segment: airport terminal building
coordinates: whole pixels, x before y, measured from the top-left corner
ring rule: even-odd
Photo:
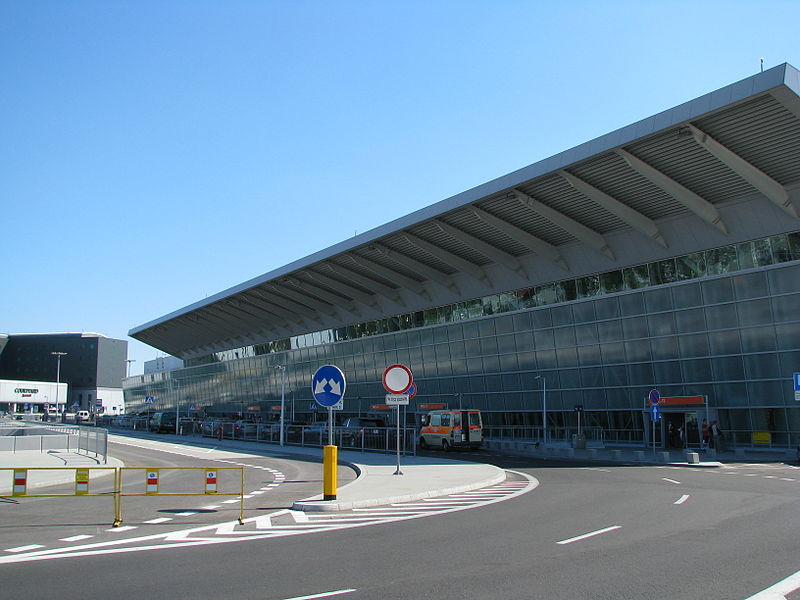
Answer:
[[[442,201],[133,329],[130,336],[185,361],[182,369],[127,378],[123,385],[128,411],[144,410],[147,395],[156,398],[158,408],[232,415],[243,411],[265,420],[277,418],[283,374],[289,417],[310,421],[314,409],[309,380],[319,365],[336,364],[347,376],[344,415],[366,414],[385,401],[380,375],[389,364],[409,365],[419,392],[409,408],[411,413],[423,402],[482,409],[488,432],[541,432],[545,415],[550,440],[568,435],[580,406],[583,423],[609,442],[642,443],[651,427],[645,401],[652,388],[674,400],[662,407],[667,422],[681,423],[696,435],[701,419],[718,420],[735,445],[768,443],[784,447],[800,443],[800,402],[796,401],[792,376],[800,366],[800,72],[786,63],[623,128]]]

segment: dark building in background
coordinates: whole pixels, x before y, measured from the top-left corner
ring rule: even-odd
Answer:
[[[86,410],[100,414],[121,414],[124,410],[122,381],[126,374],[127,341],[109,338],[98,333],[46,333],[42,334],[12,334],[0,337],[0,379],[11,380],[53,382],[57,380],[68,385],[68,400],[64,403],[68,409]],[[55,352],[61,353],[59,374],[58,357]]]

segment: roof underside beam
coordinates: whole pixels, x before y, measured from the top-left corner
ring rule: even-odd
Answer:
[[[245,319],[247,323],[247,329],[250,329],[251,323],[255,321],[263,328],[270,328],[273,322],[264,323],[264,311],[260,308],[240,298],[230,298],[225,301],[225,307],[218,304],[214,305],[215,310],[219,311],[231,316],[235,322],[240,323],[242,322],[241,314],[245,315]],[[219,319],[224,323],[231,323],[226,319]],[[240,314],[235,314],[231,311],[235,311]],[[269,316],[274,319],[274,315]]]
[[[373,294],[368,294],[345,283],[318,272],[307,269],[304,273],[310,277],[329,287],[349,296],[354,300],[362,304],[375,311],[382,311]]]
[[[491,214],[484,210],[475,206],[471,206],[470,208],[478,218],[487,224],[497,229],[512,239],[525,246],[534,253],[545,257],[553,262],[566,271],[568,271],[569,267],[557,247],[556,247],[512,224]]]
[[[293,311],[288,310],[272,302],[256,289],[252,289],[241,293],[240,298],[249,303],[254,305],[264,311],[287,322],[294,323],[303,327],[308,327],[302,316]]]
[[[441,261],[449,265],[458,271],[465,273],[477,280],[490,289],[492,285],[483,269],[472,263],[411,233],[405,231],[401,233],[409,243],[413,245]]]
[[[646,216],[588,183],[563,170],[557,172],[574,188],[579,192],[616,216],[627,224],[647,237],[655,241],[665,248],[668,246],[655,222]]]
[[[528,276],[525,270],[516,257],[468,233],[458,229],[441,220],[435,219],[434,221],[441,230],[452,237],[473,248],[494,262],[501,265],[524,280],[528,281]]]
[[[580,241],[593,248],[604,255],[609,259],[614,260],[615,256],[602,235],[579,222],[517,189],[513,189],[513,191],[521,201],[535,212],[564,230]]]
[[[360,310],[347,298],[321,288],[309,282],[302,280],[297,277],[289,277],[284,280],[297,288],[306,293],[331,304],[339,310],[348,314],[352,317],[359,319],[363,316]]]
[[[615,152],[634,170],[675,199],[700,218],[723,232],[726,235],[730,234],[715,206],[708,201],[671,178],[622,148],[618,148]]]
[[[413,258],[400,253],[378,243],[373,243],[374,248],[384,256],[401,264],[425,277],[428,280],[438,284],[444,287],[450,292],[458,296],[462,295],[458,287],[449,275],[427,265]]]
[[[303,304],[298,304],[287,297],[273,291],[268,288],[256,288],[253,291],[271,305],[279,307],[288,312],[297,315],[297,318],[308,318],[317,323],[322,325],[322,321],[315,309]]]
[[[268,289],[272,289],[277,293],[316,310],[334,318],[340,319],[335,307],[328,303],[316,299],[295,290],[288,289],[289,285],[281,285],[276,284],[267,286]]]
[[[341,277],[348,279],[368,289],[373,292],[382,296],[404,308],[406,304],[396,289],[362,275],[356,272],[339,265],[335,265],[329,262],[327,265],[330,270]]]
[[[405,289],[420,296],[424,299],[430,301],[431,297],[423,284],[397,271],[384,266],[368,258],[352,254],[346,255],[355,263],[364,268],[371,270],[376,274],[388,280],[393,281]]]
[[[758,190],[771,201],[791,216],[797,218],[798,214],[784,186],[712,137],[692,124],[688,124],[694,140],[742,178]]]

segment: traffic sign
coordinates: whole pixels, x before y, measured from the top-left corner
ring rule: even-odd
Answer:
[[[800,402],[800,373],[794,373],[793,375],[794,385],[795,401]]]
[[[382,377],[382,382],[385,389],[391,394],[405,394],[413,383],[413,377],[409,368],[404,365],[396,364],[386,368]]]
[[[658,391],[654,389],[652,390],[651,390],[648,397],[650,404],[654,405],[658,404],[660,399],[660,395]]]
[[[312,378],[312,393],[315,400],[318,404],[324,407],[333,407],[341,402],[345,394],[346,382],[344,374],[337,366],[331,365],[325,365],[316,370]]]
[[[418,390],[416,383],[412,383],[412,385],[408,388],[407,392],[409,399],[413,399],[415,396]]]
[[[575,412],[583,412],[584,407],[582,406],[584,405],[575,405],[574,408]]]
[[[409,404],[409,394],[387,394],[385,398],[386,398],[386,404],[396,406]]]
[[[661,416],[660,410],[658,404],[654,404],[650,406],[650,420],[652,421],[656,421],[660,420]]]
[[[147,405],[154,404],[156,399],[155,398],[154,396],[146,396],[143,403]]]

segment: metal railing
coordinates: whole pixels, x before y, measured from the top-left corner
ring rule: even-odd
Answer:
[[[178,435],[238,440],[262,443],[271,443],[278,444],[280,440],[280,425],[276,423],[241,423],[215,420],[195,421],[188,419],[180,419],[177,428]],[[334,428],[334,444],[343,449],[392,453],[396,452],[397,428],[393,427],[355,429],[338,427]],[[288,445],[316,447],[328,445],[328,431],[327,424],[303,425],[285,423],[284,443]],[[418,430],[413,427],[401,427],[400,434],[401,453],[408,455],[416,454],[416,442]],[[118,418],[110,426],[138,430],[147,430],[147,417],[136,417],[122,420]]]

